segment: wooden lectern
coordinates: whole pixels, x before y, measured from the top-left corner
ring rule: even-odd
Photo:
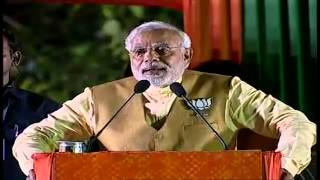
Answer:
[[[205,152],[176,152],[172,151],[158,152],[107,152],[83,153],[79,154],[71,153],[41,153],[33,155],[34,163],[34,168],[37,180],[107,180],[112,179],[156,180],[179,180],[234,179],[249,179],[251,180],[268,179],[276,180],[280,178],[280,160],[281,156],[280,153],[269,151],[264,152],[256,150],[243,150],[239,151]]]

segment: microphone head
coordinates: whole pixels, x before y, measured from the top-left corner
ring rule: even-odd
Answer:
[[[186,92],[182,85],[180,83],[176,82],[175,82],[171,84],[170,87],[171,91],[175,93],[178,97],[182,97],[186,96]]]
[[[141,93],[148,89],[150,85],[150,82],[147,80],[141,80],[138,82],[137,83],[134,88],[134,92],[137,93]]]

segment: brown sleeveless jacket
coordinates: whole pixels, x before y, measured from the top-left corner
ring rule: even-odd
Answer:
[[[143,94],[137,94],[122,110],[103,132],[100,136],[99,139],[109,151],[148,151],[152,150],[159,151],[183,151],[218,150],[223,148],[214,134],[198,116],[184,103],[182,99],[176,98],[166,118],[166,122],[159,131],[148,125],[145,119],[146,114],[144,113]],[[225,120],[225,109],[231,77],[227,76],[191,71],[186,71],[182,79],[182,86],[186,89],[188,98],[191,99],[200,110],[212,126],[222,137],[229,145],[234,144],[230,142],[235,138],[236,133],[227,127]],[[127,78],[93,87],[92,90],[93,100],[95,105],[96,129],[100,130],[106,122],[125,101],[132,93],[134,86],[137,82],[133,77]]]

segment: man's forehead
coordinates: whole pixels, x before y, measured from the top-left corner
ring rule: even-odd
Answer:
[[[172,43],[181,42],[181,38],[178,33],[179,32],[171,30],[165,29],[161,29],[157,30],[154,30],[142,32],[136,35],[134,39],[133,37],[133,44],[137,44],[150,43],[154,44],[155,43]]]

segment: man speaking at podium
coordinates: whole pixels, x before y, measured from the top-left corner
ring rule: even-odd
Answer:
[[[187,70],[192,57],[191,41],[188,35],[170,24],[155,21],[142,24],[131,31],[125,41],[125,46],[129,53],[133,77],[126,78],[85,89],[83,93],[64,103],[62,108],[52,113],[45,119],[28,127],[17,139],[13,148],[13,154],[17,159],[23,171],[31,180],[34,175],[32,170],[33,166],[32,154],[39,152],[53,152],[57,147],[57,140],[77,141],[87,140],[94,135],[108,151],[213,151],[227,149],[234,149],[237,132],[243,128],[248,128],[255,132],[265,136],[280,139],[276,151],[281,151],[282,157],[281,166],[286,173],[283,179],[289,179],[302,171],[309,163],[311,159],[311,148],[316,142],[316,125],[307,119],[305,115],[274,98],[258,90],[236,77],[205,73]],[[140,80],[147,80],[152,86],[137,87]],[[207,130],[207,124],[212,131]]]

